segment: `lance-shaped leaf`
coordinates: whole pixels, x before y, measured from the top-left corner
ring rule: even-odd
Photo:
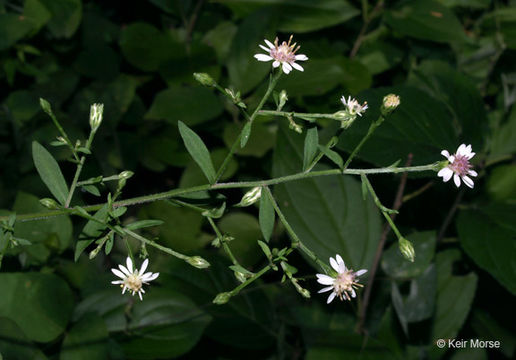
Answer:
[[[271,236],[273,231],[275,217],[273,204],[272,204],[269,191],[263,191],[260,199],[259,220],[260,227],[265,240],[269,242]]]
[[[32,144],[32,153],[35,166],[42,180],[56,199],[64,206],[69,191],[66,182],[57,162],[53,157],[42,145],[35,141]]]
[[[304,143],[304,152],[303,167],[303,171],[306,171],[311,164],[317,152],[318,148],[318,134],[317,127],[313,127],[307,131]]]
[[[210,183],[214,183],[216,178],[216,173],[208,150],[201,138],[192,130],[182,122],[179,120],[178,125],[181,136],[189,153],[197,164],[198,164]]]

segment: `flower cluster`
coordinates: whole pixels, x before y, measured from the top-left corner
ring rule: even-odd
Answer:
[[[350,300],[356,296],[355,288],[364,286],[356,281],[357,277],[361,276],[367,272],[367,269],[362,269],[355,272],[351,269],[347,269],[341,256],[337,254],[335,259],[330,257],[329,261],[331,266],[337,274],[333,277],[325,274],[316,274],[318,282],[323,285],[328,285],[319,291],[320,293],[332,291],[328,297],[327,302],[328,304],[332,302],[335,297],[338,296],[340,300]]]
[[[292,39],[292,35],[291,35],[288,42],[283,41],[280,45],[277,37],[273,43],[266,39],[264,40],[267,47],[259,45],[268,54],[255,54],[254,57],[259,61],[267,62],[273,60],[272,66],[276,68],[281,65],[282,69],[285,74],[289,74],[293,68],[300,71],[304,71],[303,67],[295,62],[298,61],[305,61],[309,58],[303,54],[296,54],[300,47],[295,43],[291,44]]]
[[[122,289],[122,293],[123,295],[128,288],[132,293],[133,297],[137,292],[141,300],[143,301],[142,294],[146,292],[142,289],[143,284],[147,284],[151,281],[155,280],[159,275],[159,273],[145,272],[149,263],[148,259],[145,259],[140,269],[133,269],[133,263],[130,257],[127,257],[126,262],[126,266],[120,265],[116,268],[111,268],[112,272],[123,280],[116,280],[111,282],[112,284],[119,285]]]

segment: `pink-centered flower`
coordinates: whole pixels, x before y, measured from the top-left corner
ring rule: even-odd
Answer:
[[[467,187],[474,188],[474,182],[469,176],[475,177],[478,175],[476,171],[472,170],[472,165],[470,164],[470,160],[475,154],[472,150],[471,145],[461,144],[454,155],[450,155],[447,150],[444,150],[440,153],[447,158],[449,162],[447,166],[443,168],[438,172],[438,176],[443,178],[444,183],[445,182],[449,181],[453,175],[455,185],[459,187],[462,181]]]
[[[335,259],[330,257],[329,261],[331,266],[337,273],[334,277],[324,274],[316,274],[318,283],[326,286],[317,293],[332,291],[327,300],[328,304],[332,302],[335,297],[338,296],[340,300],[350,300],[356,296],[355,289],[364,285],[358,283],[358,277],[366,273],[367,269],[362,269],[355,272],[351,269],[347,269],[341,256],[337,254]]]
[[[288,75],[293,68],[300,71],[304,71],[303,67],[295,62],[298,61],[305,61],[309,58],[303,54],[296,54],[300,47],[297,43],[291,44],[292,38],[293,36],[291,35],[288,42],[283,41],[280,45],[277,37],[273,43],[266,39],[264,40],[267,46],[259,45],[268,54],[255,54],[254,57],[259,61],[267,62],[273,60],[272,66],[275,68],[281,66],[284,73]]]
[[[352,98],[349,96],[347,100],[346,100],[345,96],[341,96],[341,101],[346,108],[350,115],[355,115],[362,116],[362,112],[363,114],[368,108],[367,102],[364,102],[364,104],[360,105],[358,101],[356,99]]]
[[[142,289],[143,284],[147,284],[151,281],[156,279],[159,275],[159,273],[145,272],[149,263],[148,259],[145,259],[140,269],[133,269],[133,263],[130,257],[127,257],[126,262],[126,266],[120,265],[117,267],[120,269],[112,268],[111,271],[116,275],[123,280],[115,280],[110,283],[118,285],[122,288],[122,293],[123,295],[128,288],[132,293],[133,297],[137,292],[141,300],[143,301],[142,294],[146,292]]]

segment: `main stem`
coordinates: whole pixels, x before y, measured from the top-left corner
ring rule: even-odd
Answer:
[[[249,118],[249,123],[252,124],[255,118],[271,94],[277,83],[282,73],[280,69],[278,69],[277,73],[273,76],[264,95],[256,108]],[[216,175],[216,183],[223,174],[228,164],[240,143],[243,132],[244,126],[242,130],[238,136],[230,149],[230,151],[225,158]]]
[[[207,184],[188,188],[181,188],[159,193],[137,197],[119,201],[113,203],[113,207],[128,206],[155,201],[167,199],[183,195],[202,191],[239,188],[250,188],[260,186],[268,186],[293,181],[323,176],[340,175],[382,174],[408,172],[436,171],[440,163],[436,162],[431,164],[419,166],[407,167],[390,167],[370,169],[335,169],[316,171],[308,173],[303,172],[295,174],[267,180],[240,182],[236,182],[220,183],[211,185]],[[22,221],[27,221],[43,219],[52,217],[72,214],[76,210],[72,209],[60,209],[46,212],[33,213],[18,215],[15,220]],[[105,204],[95,204],[97,205],[84,206],[83,209],[89,212],[97,211]],[[10,216],[0,216],[0,221],[8,220]]]

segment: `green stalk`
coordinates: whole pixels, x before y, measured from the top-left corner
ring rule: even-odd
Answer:
[[[146,244],[154,247],[168,254],[176,257],[183,260],[188,260],[190,257],[175,251],[171,249],[156,243],[153,241],[149,240],[142,236],[126,228],[124,228],[124,232],[129,235],[138,240]]]
[[[258,105],[248,120],[251,125],[265,103],[271,94],[277,83],[282,73],[280,69],[278,69],[277,73],[273,76],[265,93]],[[225,158],[216,175],[216,183],[223,174],[228,164],[240,143],[241,138],[243,134],[244,126],[230,149],[230,151]]]
[[[376,129],[383,121],[384,120],[383,116],[380,116],[377,121],[371,123],[371,124],[366,134],[355,148],[348,158],[343,167],[344,169],[348,169],[347,168],[353,159],[364,144],[369,138]]]

